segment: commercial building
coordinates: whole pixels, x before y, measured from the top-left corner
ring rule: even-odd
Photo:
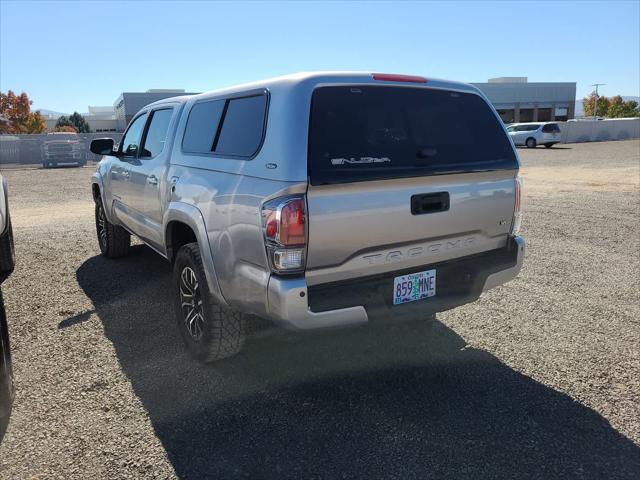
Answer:
[[[485,83],[474,83],[488,98],[494,106],[505,123],[547,121],[565,121],[575,117],[576,82],[533,82],[529,83],[527,77],[501,77],[490,79]]]
[[[489,79],[487,83],[474,83],[474,85],[484,92],[496,109],[505,123],[543,121],[565,121],[575,117],[575,108],[576,82],[528,82],[527,77],[501,77]],[[94,132],[123,132],[134,115],[145,106],[156,101],[176,96],[197,94],[194,92],[187,92],[183,89],[151,89],[144,92],[124,92],[119,95],[113,106],[88,106],[88,113],[82,113]],[[60,115],[45,115],[46,127],[52,129]]]
[[[192,95],[196,93],[189,93],[182,89],[151,89],[144,92],[122,92],[114,104],[115,114],[118,131],[123,131],[134,115],[145,106],[156,101],[176,96],[187,95]]]
[[[482,90],[492,103],[505,123],[544,121],[565,121],[575,117],[576,82],[528,82],[527,77],[500,77],[490,79],[485,83],[473,83]],[[188,93],[181,89],[152,89],[145,92],[125,92],[120,95],[114,104],[119,131],[123,131],[130,120],[141,108],[148,104],[162,99],[180,95],[191,95],[196,93]]]
[[[119,131],[114,108],[110,106],[88,106],[88,112],[81,114],[87,122],[92,132],[114,132]],[[42,114],[45,121],[46,128],[49,130],[53,130],[59,118],[64,115],[57,113],[48,113],[46,112]],[[65,114],[67,117],[71,114]]]
[[[88,113],[84,114],[83,115],[90,127],[92,132],[114,132],[118,131],[118,126],[114,107],[110,106],[88,106]]]

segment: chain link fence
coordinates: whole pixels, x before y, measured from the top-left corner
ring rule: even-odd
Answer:
[[[0,167],[39,166],[51,167],[61,165],[85,164],[98,161],[99,157],[89,151],[91,140],[98,138],[111,138],[118,144],[123,134],[114,132],[92,133],[85,133],[79,134],[58,132],[46,134],[12,135],[4,134],[0,135]]]

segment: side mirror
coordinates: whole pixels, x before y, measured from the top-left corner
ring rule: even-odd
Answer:
[[[103,138],[99,139],[92,140],[90,147],[91,152],[97,155],[113,155],[114,141],[110,138]]]

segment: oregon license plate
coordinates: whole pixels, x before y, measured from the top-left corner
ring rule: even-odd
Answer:
[[[436,295],[436,269],[395,277],[394,282],[393,293],[394,305],[415,301],[434,296]]]

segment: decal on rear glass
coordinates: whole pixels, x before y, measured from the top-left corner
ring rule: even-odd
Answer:
[[[332,158],[331,161],[332,165],[357,164],[362,164],[385,163],[391,163],[391,159],[387,157],[360,157],[358,158],[354,157],[349,158]]]

